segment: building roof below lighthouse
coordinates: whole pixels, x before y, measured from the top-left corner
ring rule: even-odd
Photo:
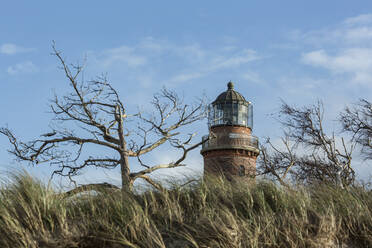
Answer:
[[[220,94],[212,104],[222,103],[235,102],[247,102],[243,96],[238,92],[234,90],[234,85],[231,81],[227,84],[228,90]]]

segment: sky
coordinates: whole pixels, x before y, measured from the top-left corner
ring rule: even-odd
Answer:
[[[277,141],[282,133],[280,126],[272,117],[279,109],[281,99],[292,105],[300,106],[312,104],[321,99],[325,107],[327,127],[341,136],[336,120],[338,114],[344,107],[364,98],[371,101],[372,89],[372,2],[355,0],[305,1],[150,1],[67,1],[3,1],[0,10],[0,126],[9,126],[22,140],[29,140],[49,131],[52,116],[49,112],[49,101],[55,93],[62,95],[69,90],[67,81],[59,67],[56,57],[51,55],[53,40],[68,62],[75,63],[87,60],[83,76],[88,80],[105,73],[110,82],[117,90],[129,110],[148,105],[151,97],[163,87],[176,91],[190,101],[205,94],[211,102],[226,89],[227,81],[235,82],[235,89],[254,104],[254,124],[253,133],[262,140],[265,136]],[[16,161],[6,150],[11,148],[5,136],[0,136],[0,171],[4,173],[22,168],[43,179],[49,178],[53,168],[47,165],[32,167]],[[78,177],[79,182],[107,181],[120,184],[119,170],[106,171],[88,168]],[[195,150],[187,159],[187,168],[161,172],[170,175],[193,173],[200,175],[203,169],[202,156]],[[165,147],[152,154],[150,159],[155,163],[163,163],[176,158],[178,154]],[[355,162],[358,178],[366,180],[371,176],[370,170],[365,162],[356,156]],[[206,120],[193,127],[200,137],[208,132]],[[138,165],[132,160],[133,171],[139,169]],[[56,183],[67,183],[62,179],[54,179]]]

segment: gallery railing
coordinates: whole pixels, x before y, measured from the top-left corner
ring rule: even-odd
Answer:
[[[257,137],[249,135],[234,133],[229,133],[227,134],[220,134],[212,135],[214,134],[203,136],[201,140],[205,141],[202,145],[202,152],[204,151],[218,149],[238,149],[253,150],[257,150],[258,152],[259,146],[259,142]]]

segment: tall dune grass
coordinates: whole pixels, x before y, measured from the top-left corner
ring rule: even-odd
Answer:
[[[2,187],[0,191],[0,247],[222,247],[226,248],[241,247],[372,247],[372,192],[361,187],[357,187],[344,190],[324,185],[291,189],[284,189],[267,182],[259,182],[255,184],[231,183],[219,178],[209,178],[190,187],[173,187],[162,192],[148,192],[137,195],[124,194],[120,192],[109,192],[105,194],[82,195],[68,198],[27,175],[14,176],[13,182]]]

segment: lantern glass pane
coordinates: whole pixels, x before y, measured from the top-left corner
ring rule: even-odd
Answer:
[[[247,117],[248,119],[247,126],[251,128],[252,130],[253,128],[253,105],[251,104],[249,104],[248,109],[248,113]]]
[[[224,106],[223,121],[224,123],[222,124],[232,124],[232,104],[230,103],[225,103]]]
[[[238,124],[241,125],[245,126],[247,122],[246,123],[246,119],[247,107],[245,105],[241,104],[239,106],[238,120]]]
[[[214,105],[210,105],[208,109],[208,126],[227,125],[238,125],[253,128],[253,108],[252,104],[240,103],[236,102],[232,103],[219,103]]]
[[[233,119],[232,117],[233,123],[235,125],[239,125],[238,120],[238,116],[239,104],[237,103],[233,103],[233,116],[232,114]]]

